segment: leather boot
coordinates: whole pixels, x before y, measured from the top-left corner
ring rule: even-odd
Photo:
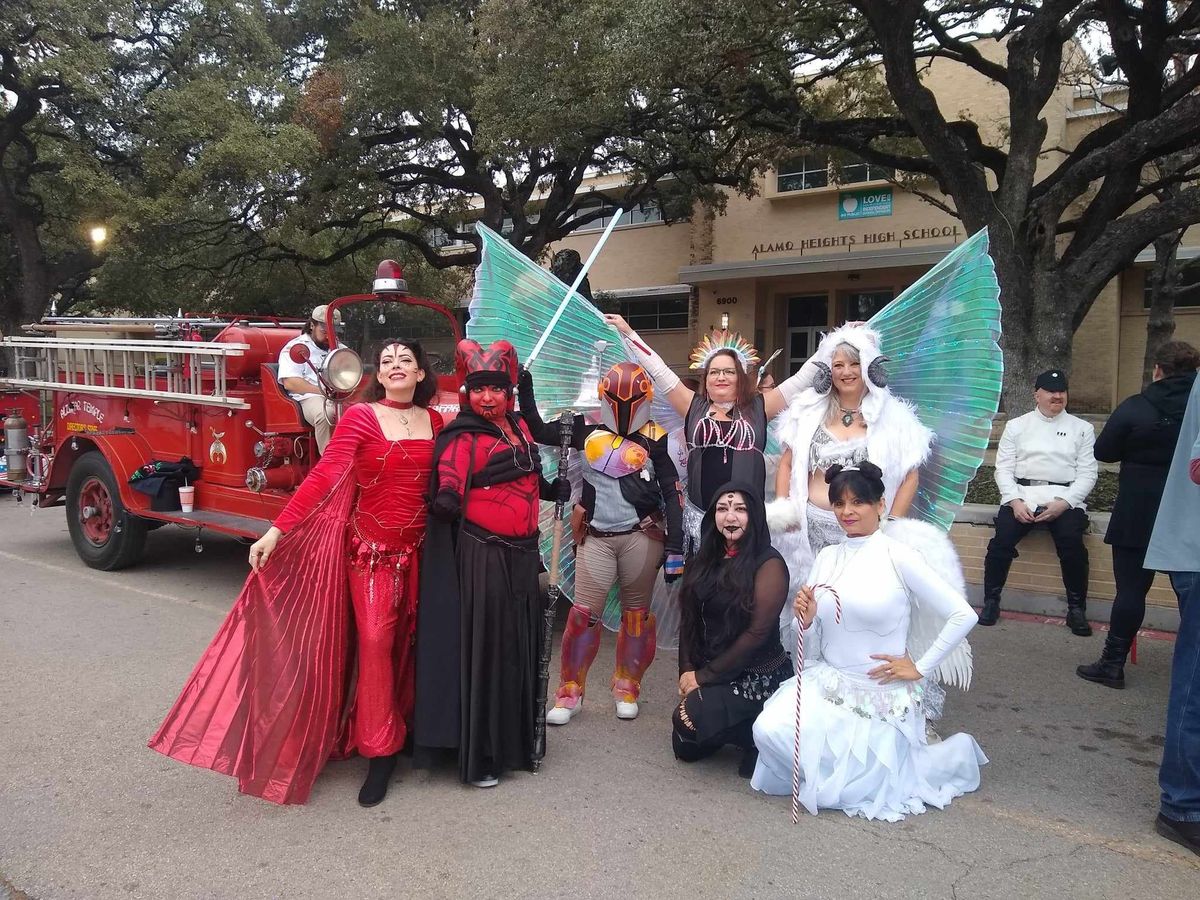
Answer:
[[[1079,595],[1069,591],[1067,595],[1068,607],[1066,622],[1072,633],[1077,636],[1091,636],[1093,631],[1086,618],[1086,595]]]
[[[1125,686],[1124,675],[1124,666],[1132,641],[1109,632],[1100,659],[1094,664],[1077,666],[1077,675],[1085,680],[1122,690]]]
[[[656,619],[653,613],[643,609],[631,609],[623,612],[616,650],[616,666],[611,685],[618,719],[634,719],[638,714],[638,702],[641,680],[654,658],[656,650]]]
[[[995,625],[999,619],[1001,596],[1013,559],[1000,556],[989,555],[985,557],[984,590],[984,601],[979,617],[979,624],[985,626]]]
[[[597,654],[601,638],[602,626],[599,619],[593,620],[588,610],[580,606],[573,606],[568,616],[562,640],[560,656],[560,685],[555,695],[554,707],[548,711],[546,722],[551,725],[566,725],[581,709],[588,671]]]
[[[361,806],[370,808],[377,805],[385,799],[391,779],[397,764],[397,753],[392,755],[370,758],[367,776],[360,790],[358,801]]]
[[[984,601],[979,616],[979,625],[990,626],[997,624],[999,618],[1002,589],[1002,585],[987,585],[984,590]]]

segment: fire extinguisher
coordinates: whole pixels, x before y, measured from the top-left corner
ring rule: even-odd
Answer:
[[[7,470],[6,477],[11,480],[24,480],[27,475],[27,458],[29,449],[28,432],[28,425],[19,409],[15,409],[4,421],[5,447],[4,454]]]

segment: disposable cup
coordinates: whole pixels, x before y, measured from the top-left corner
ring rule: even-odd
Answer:
[[[182,512],[192,512],[194,507],[194,500],[195,486],[181,486],[179,489],[179,495]]]

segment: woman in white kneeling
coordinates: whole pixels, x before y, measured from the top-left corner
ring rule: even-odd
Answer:
[[[963,639],[978,620],[962,590],[961,571],[945,533],[923,523],[896,522],[901,540],[880,531],[885,492],[880,469],[867,461],[853,467],[831,466],[826,475],[832,507],[848,539],[818,553],[806,585],[795,595],[794,612],[804,630],[800,736],[800,801],[814,815],[819,808],[837,809],[869,819],[899,820],[930,805],[943,809],[954,797],[977,789],[985,756],[971,735],[957,734],[935,745],[925,742],[924,677],[938,672],[943,681],[967,688],[971,670],[970,648]],[[771,795],[792,792],[797,678],[792,677],[767,701],[752,730],[759,755],[751,785]]]

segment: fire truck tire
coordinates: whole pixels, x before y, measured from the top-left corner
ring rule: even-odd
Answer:
[[[146,521],[128,513],[121,500],[120,492],[111,468],[101,452],[93,451],[82,455],[71,468],[66,487],[66,513],[68,527],[74,547],[82,560],[91,568],[109,571],[129,567],[142,557],[148,530]]]

